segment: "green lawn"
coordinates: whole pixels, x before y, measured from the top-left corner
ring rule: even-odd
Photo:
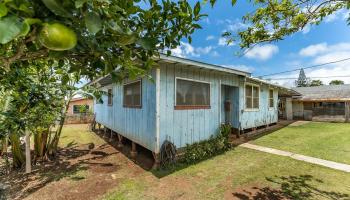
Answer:
[[[62,134],[59,141],[59,146],[63,148],[64,147],[70,147],[75,145],[84,144],[94,143],[96,146],[105,143],[104,140],[95,134],[89,131],[87,131],[88,129],[88,125],[86,124],[72,124],[70,125],[65,125],[62,130]]]
[[[319,158],[343,163],[350,164],[350,124],[342,123],[311,122],[300,126],[289,126],[254,140],[251,143],[268,147],[289,151],[295,153],[302,154]]]
[[[299,161],[286,157],[279,156],[239,147],[237,147],[223,154],[190,166],[179,166],[173,170],[151,171],[144,170],[125,157],[120,156],[111,160],[106,157],[106,161],[99,160],[99,162],[114,163],[118,164],[118,168],[103,177],[114,177],[118,184],[99,198],[107,200],[126,199],[130,200],[149,199],[247,199],[253,199],[252,194],[257,199],[294,199],[298,200],[315,199],[335,199],[346,200],[350,199],[350,175],[347,173]],[[64,147],[77,143],[82,144],[86,144],[91,142],[103,144],[103,140],[87,130],[85,125],[70,125],[64,127],[63,136],[60,145]],[[87,178],[96,172],[91,171],[90,167],[95,166],[95,162],[87,168],[86,173],[80,175]],[[73,184],[82,184],[81,187],[84,187],[83,180],[77,178]],[[95,178],[97,186],[102,184],[103,179]],[[299,129],[303,127],[292,127]],[[306,126],[311,126],[314,124],[310,124]]]
[[[279,190],[284,197],[288,197],[292,199],[350,199],[350,175],[347,173],[313,165],[285,157],[278,156],[239,147],[224,154],[191,166],[184,168],[158,179],[152,173],[148,172],[144,175],[136,179],[127,179],[117,188],[104,197],[109,200],[116,199],[152,199],[163,198],[157,192],[165,194],[165,199],[170,199],[182,196],[185,199],[222,199],[228,195],[233,196],[238,187],[247,190],[256,187],[260,189],[261,195],[266,197],[275,189]],[[244,191],[241,195],[247,195]]]

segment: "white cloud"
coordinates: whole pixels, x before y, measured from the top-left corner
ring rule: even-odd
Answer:
[[[199,47],[194,47],[190,44],[185,42],[181,42],[181,45],[176,48],[171,50],[172,54],[172,55],[180,57],[185,57],[183,58],[190,57],[199,57],[202,55],[207,55],[211,53],[211,52],[214,48],[213,46]]]
[[[321,44],[311,45],[309,46],[300,50],[299,53],[299,55],[304,56],[314,56],[322,52],[325,52],[327,49],[327,43],[319,43]]]
[[[227,39],[223,37],[220,37],[218,41],[218,45],[221,46],[232,46],[235,44],[232,42],[228,43]]]
[[[256,69],[255,68],[251,66],[244,65],[238,64],[240,65],[220,65],[227,68],[230,68],[239,70],[249,72],[251,73],[252,72]]]
[[[306,25],[302,30],[301,32],[304,34],[305,34],[309,33],[311,29],[311,25]]]
[[[247,51],[244,56],[245,57],[251,59],[262,60],[266,60],[272,57],[273,55],[278,53],[279,52],[279,48],[275,45],[269,44],[265,44],[267,45],[258,45],[254,47],[251,49],[247,50]]]
[[[346,9],[342,9],[338,11],[330,15],[329,15],[324,19],[325,23],[329,23],[333,22],[337,20],[346,20],[349,15],[349,11]]]
[[[308,66],[322,64],[332,62],[343,59],[350,58],[350,43],[341,43],[330,45],[325,44],[327,43],[320,43],[322,44],[311,45],[308,47],[301,50],[305,50],[298,53],[303,56],[307,55],[311,56],[312,60],[307,65],[304,61],[301,66]],[[350,75],[350,60],[346,60],[346,61],[329,64],[324,66],[315,68],[305,69],[306,76],[311,78],[315,80],[319,79],[325,84],[329,84],[330,81],[335,79],[342,80],[346,83],[350,85],[350,77],[340,77]],[[295,72],[288,74],[282,74],[277,76],[271,77],[272,79],[277,78],[297,78],[299,72]],[[281,80],[276,80],[279,84],[287,86],[294,86],[295,79],[285,79]]]
[[[207,41],[215,39],[215,36],[211,35],[208,35],[206,38]]]
[[[320,44],[311,45],[304,48],[299,51],[299,55],[304,56],[309,56],[309,57],[321,55],[321,54],[335,52],[350,51],[350,43],[340,43],[332,45],[328,45],[327,43],[318,43]]]

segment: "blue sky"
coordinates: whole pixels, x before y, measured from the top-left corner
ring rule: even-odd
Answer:
[[[335,14],[326,18],[326,19],[320,26],[313,26],[286,38],[282,41],[258,46],[240,58],[234,54],[240,50],[237,44],[227,46],[223,38],[220,37],[224,30],[236,31],[245,27],[241,20],[242,16],[248,12],[252,12],[255,9],[245,1],[238,1],[234,7],[230,6],[230,1],[218,1],[216,5],[212,9],[208,4],[201,10],[209,16],[200,22],[203,28],[194,33],[191,44],[184,40],[181,46],[173,50],[173,55],[179,56],[201,61],[249,71],[252,72],[253,76],[258,76],[308,66],[350,57],[350,28],[345,21],[349,11],[342,10]],[[345,75],[350,75],[350,61],[349,61],[312,69],[305,71],[307,76],[312,77],[317,77]],[[326,84],[333,79],[340,79],[350,84],[350,77],[342,78],[322,78],[321,80]],[[284,74],[269,78],[297,77],[297,72]],[[283,85],[292,86],[293,80],[274,80],[274,82],[278,82]]]

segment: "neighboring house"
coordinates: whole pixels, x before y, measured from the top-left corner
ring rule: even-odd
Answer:
[[[69,103],[69,107],[67,113],[66,119],[65,120],[65,124],[73,124],[90,123],[93,119],[93,114],[94,100],[88,98],[83,97],[79,98],[73,98]]]
[[[69,106],[67,114],[70,115],[85,113],[93,113],[93,109],[94,103],[93,99],[91,99],[84,97],[80,97],[78,98],[74,98],[69,102]]]
[[[165,140],[170,141],[178,148],[209,138],[217,133],[221,123],[230,123],[237,131],[252,130],[278,122],[278,111],[277,104],[279,91],[288,92],[289,89],[252,78],[251,73],[181,58],[161,55],[161,58],[156,62],[160,65],[156,67],[149,73],[153,80],[142,78],[135,80],[126,80],[120,84],[114,84],[110,76],[100,78],[90,83],[97,86],[108,95],[102,96],[103,103],[95,102],[94,106],[96,117],[96,122],[119,134],[155,153],[159,153],[161,146]]]
[[[323,85],[325,86],[307,87],[297,87],[292,89],[302,95],[298,96],[294,96],[292,101],[293,117],[295,119],[301,119],[317,121],[326,121],[349,122],[350,96],[350,85]]]

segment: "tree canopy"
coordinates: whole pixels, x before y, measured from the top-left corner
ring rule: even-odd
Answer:
[[[311,87],[318,86],[322,86],[323,84],[324,83],[320,80],[312,80],[309,85]]]
[[[203,16],[200,12],[200,3],[198,2],[192,8],[188,1],[182,0],[175,2],[168,0],[163,1],[151,0],[144,1],[136,0],[110,1],[106,0],[8,0],[0,2],[0,73],[5,74],[11,70],[11,65],[20,63],[21,65],[44,59],[52,63],[56,62],[61,66],[68,60],[70,64],[70,72],[76,72],[91,79],[111,72],[114,79],[119,80],[125,77],[133,77],[142,74],[152,66],[152,56],[156,55],[161,51],[165,51],[174,48],[179,45],[181,39],[186,38],[191,41],[191,34],[200,27],[196,22]],[[58,30],[60,34],[55,35]]]
[[[329,85],[343,85],[344,83],[344,81],[340,80],[333,80],[331,81],[330,81]]]
[[[244,49],[253,47],[255,44],[278,41],[285,39],[283,38],[302,30],[308,26],[313,25],[317,25],[328,16],[342,9],[350,9],[350,1],[338,0],[331,0],[327,1],[321,0],[249,0],[257,9],[247,14],[243,17],[243,21],[248,27],[245,29],[238,31],[238,33],[226,32],[222,35],[228,38],[227,42],[231,42],[234,40],[238,40],[241,48]]]

